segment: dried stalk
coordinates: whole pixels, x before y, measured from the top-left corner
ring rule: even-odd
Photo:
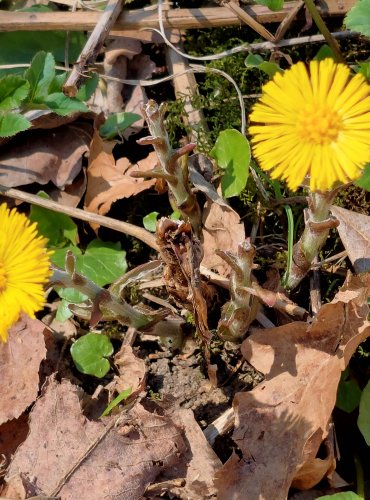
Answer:
[[[63,92],[70,97],[75,97],[84,79],[84,73],[89,71],[91,66],[96,60],[103,45],[103,44],[121,11],[124,4],[124,0],[109,0],[106,7],[85,45],[67,80],[63,86]]]
[[[144,116],[147,122],[151,135],[136,142],[142,145],[152,144],[156,152],[161,166],[149,172],[132,172],[133,177],[158,178],[164,179],[168,184],[170,195],[170,199],[175,209],[179,211],[185,221],[189,221],[196,236],[200,239],[201,225],[201,212],[196,197],[192,191],[189,181],[189,176],[187,154],[194,149],[195,143],[188,144],[181,148],[173,150],[170,144],[167,131],[164,124],[165,105],[163,103],[159,106],[154,100],[149,100],[143,109]]]

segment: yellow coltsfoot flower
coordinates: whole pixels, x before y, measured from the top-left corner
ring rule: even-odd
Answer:
[[[44,307],[45,299],[43,286],[51,275],[49,253],[46,248],[47,239],[37,234],[36,224],[32,224],[23,214],[18,213],[15,209],[9,210],[4,203],[0,207],[0,340],[6,342],[9,328],[19,319],[21,311],[33,318],[36,312]]]
[[[278,73],[270,82],[263,86],[261,98],[255,105],[250,116],[253,153],[264,170],[269,171],[272,178],[280,178],[286,180],[290,189],[296,190],[308,175],[311,191],[328,191],[338,184],[353,181],[361,176],[363,168],[370,160],[370,87],[362,74],[351,77],[349,68],[343,64],[336,64],[331,58],[323,61],[312,61],[308,68],[300,61],[282,74]]]

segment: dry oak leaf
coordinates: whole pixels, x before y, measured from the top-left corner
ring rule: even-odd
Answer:
[[[354,268],[356,273],[368,272],[370,268],[370,216],[358,213],[336,206],[332,206],[331,209],[332,214],[338,219],[340,223],[337,229],[343,244],[347,252],[349,258]]]
[[[203,500],[214,498],[217,492],[214,483],[214,477],[217,470],[221,467],[222,463],[207,441],[199,425],[196,421],[192,410],[187,409],[177,408],[172,415],[174,421],[182,428],[188,444],[188,449],[181,455],[179,463],[161,475],[161,480],[166,479],[170,479],[185,477],[185,485],[182,487],[174,487],[169,491],[178,498],[185,500]]]
[[[368,310],[367,300],[370,280],[368,275],[362,278],[350,276],[331,304],[323,305],[313,323],[295,322],[275,328],[258,331],[242,343],[242,355],[256,368],[265,374],[265,380],[249,393],[237,393],[234,402],[236,420],[233,438],[240,451],[241,457],[234,453],[217,475],[217,485],[219,489],[219,498],[230,500],[244,498],[250,500],[265,499],[286,500],[290,486],[302,489],[309,489],[334,470],[335,462],[329,446],[327,457],[323,460],[317,457],[318,450],[328,436],[331,414],[335,404],[337,389],[341,374],[359,344],[370,335],[370,324],[367,320]]]
[[[59,384],[53,377],[45,384],[42,395],[37,401],[30,415],[30,432],[26,441],[18,448],[10,465],[6,479],[18,473],[34,479],[34,485],[48,496],[57,496],[64,500],[114,500],[132,500],[142,498],[145,489],[165,469],[174,465],[178,460],[180,455],[186,448],[181,432],[167,416],[147,411],[141,404],[137,404],[125,413],[100,421],[88,420],[82,413],[80,400],[84,392],[65,379]]]
[[[34,183],[38,183],[44,185],[51,182],[60,189],[71,184],[82,168],[82,157],[88,150],[88,146],[91,140],[91,134],[82,127],[71,124],[48,130],[31,130],[12,140],[3,148],[0,154],[0,183],[7,187],[14,187]]]
[[[207,201],[204,208],[203,215],[203,235],[204,241],[203,245],[204,251],[204,255],[202,265],[216,271],[223,276],[230,274],[230,266],[215,253],[216,249],[237,253],[238,245],[245,240],[245,235],[244,226],[240,221],[239,215],[230,207],[214,202]]]
[[[87,171],[87,188],[85,198],[85,207],[88,211],[104,215],[109,211],[112,204],[117,200],[135,195],[155,185],[155,179],[147,180],[131,177],[130,173],[134,171],[145,171],[153,169],[158,161],[156,155],[153,151],[143,160],[139,161],[137,165],[131,165],[127,158],[121,158],[116,163],[111,152],[106,150],[104,143],[96,131],[91,146],[89,164]]]
[[[28,406],[34,402],[37,396],[39,388],[39,370],[41,361],[46,357],[46,351],[43,332],[46,326],[40,321],[35,319],[30,319],[27,315],[22,315],[21,319],[9,330],[9,337],[6,343],[0,343],[0,424],[19,417]]]

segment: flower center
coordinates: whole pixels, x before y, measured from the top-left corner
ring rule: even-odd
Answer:
[[[4,266],[4,264],[0,262],[0,292],[2,292],[3,291],[5,287],[7,282],[7,278]]]
[[[329,144],[337,139],[339,133],[342,128],[342,121],[337,112],[324,106],[311,107],[306,107],[302,110],[297,123],[297,131],[300,137],[307,142],[320,145]]]

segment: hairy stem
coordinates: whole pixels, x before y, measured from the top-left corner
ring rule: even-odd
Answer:
[[[300,282],[308,272],[314,259],[318,254],[321,248],[324,244],[329,234],[330,229],[337,227],[338,221],[330,216],[330,206],[336,194],[336,191],[324,192],[316,192],[310,193],[308,213],[304,231],[300,239],[293,247],[293,257],[286,281],[285,286],[288,290],[294,289]]]
[[[188,144],[178,150],[173,150],[170,144],[167,131],[164,122],[165,106],[163,103],[159,106],[154,100],[149,100],[147,104],[143,107],[143,112],[146,119],[151,136],[142,139],[137,142],[140,144],[149,144],[153,145],[159,159],[160,167],[151,172],[135,172],[133,176],[162,178],[167,182],[170,193],[170,200],[180,212],[185,221],[189,221],[196,236],[200,238],[201,220],[201,212],[198,203],[189,183],[188,160],[187,156],[194,148],[196,144]]]

